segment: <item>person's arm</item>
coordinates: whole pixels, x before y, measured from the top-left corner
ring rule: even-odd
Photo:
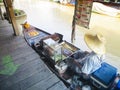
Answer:
[[[89,75],[90,74],[92,69],[93,69],[94,65],[93,64],[92,58],[86,58],[86,62],[85,60],[83,67],[81,69],[82,73],[87,74],[85,75]]]

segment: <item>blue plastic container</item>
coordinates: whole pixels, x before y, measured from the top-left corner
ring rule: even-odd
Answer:
[[[101,67],[102,68],[100,68],[93,73],[92,74],[90,77],[92,81],[93,84],[97,86],[95,87],[101,88],[105,88],[102,90],[107,89],[108,89],[112,83],[113,83],[117,73],[117,69],[111,65],[109,65],[109,64],[104,62],[104,64],[103,62]]]
[[[117,86],[118,90],[120,90],[120,79],[117,84]]]

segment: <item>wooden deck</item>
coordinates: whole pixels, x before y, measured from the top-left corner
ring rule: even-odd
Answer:
[[[52,73],[42,60],[41,60],[39,55],[30,47],[27,44],[24,39],[24,37],[20,36],[15,36],[13,35],[13,31],[12,27],[8,22],[4,20],[5,21],[0,20],[0,90],[67,90],[66,86],[63,83],[54,73]]]

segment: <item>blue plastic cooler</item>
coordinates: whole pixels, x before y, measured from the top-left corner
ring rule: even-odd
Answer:
[[[95,85],[99,85],[96,87],[102,88],[100,87],[105,88],[107,89],[113,82],[115,78],[117,73],[117,69],[116,68],[112,66],[107,63],[103,62],[105,63],[102,63],[101,68],[100,68],[93,73],[92,74],[90,77],[92,79],[92,83]]]

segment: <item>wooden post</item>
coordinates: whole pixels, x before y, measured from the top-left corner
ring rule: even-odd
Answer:
[[[9,12],[8,7],[5,0],[3,0],[6,11],[6,15],[8,16],[5,16],[9,18],[8,19],[9,23],[11,23],[10,15]]]
[[[17,26],[16,22],[13,8],[12,4],[12,0],[3,0],[5,5],[8,16],[9,17],[13,27],[14,33],[14,35],[19,35],[18,27]]]
[[[73,43],[75,39],[75,17],[74,19],[75,16],[72,17],[74,18],[72,24],[72,28],[71,39],[72,44]]]
[[[73,19],[72,23],[72,27],[71,40],[72,44],[73,43],[75,39],[75,16],[77,5],[78,1],[77,3],[77,0],[75,0],[75,6]]]

